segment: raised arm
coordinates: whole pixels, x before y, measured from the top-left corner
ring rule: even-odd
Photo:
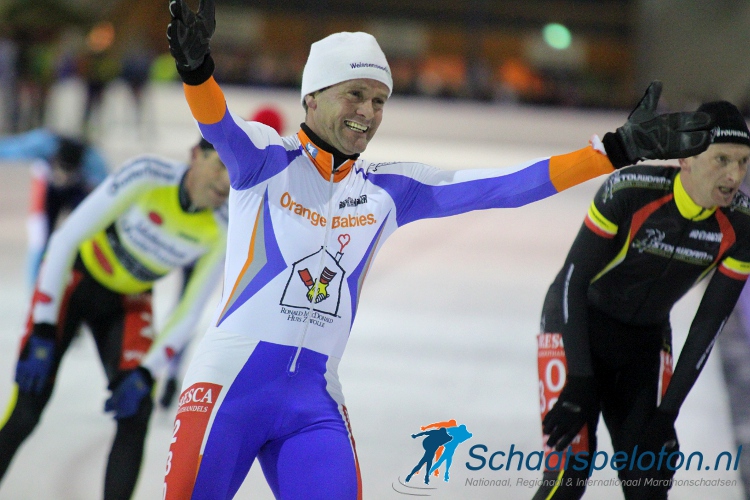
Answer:
[[[209,42],[215,28],[213,0],[201,0],[197,14],[191,11],[184,0],[172,0],[169,5],[172,18],[167,31],[171,53],[175,59],[178,72],[183,82],[185,95],[192,114],[196,120],[204,138],[212,143],[228,170],[231,185],[235,189],[247,189],[278,173],[272,169],[274,165],[284,165],[288,162],[268,160],[277,157],[286,157],[287,153],[278,134],[270,128],[247,122],[229,112],[223,92],[213,77],[214,62],[210,54]]]
[[[378,167],[376,173],[371,176],[372,182],[389,192],[397,206],[397,221],[400,226],[419,219],[444,217],[481,209],[519,207],[550,196],[570,187],[614,170],[606,155],[600,142],[595,137],[593,145],[572,153],[535,160],[516,166],[492,169],[471,169],[455,171],[447,171],[426,165],[413,163],[399,163]]]
[[[397,164],[378,167],[372,181],[387,190],[395,200],[398,210],[397,222],[401,225],[420,219],[448,216],[479,209],[517,207],[548,197],[583,182],[644,159],[682,158],[700,153],[707,147],[710,136],[708,130],[713,123],[710,114],[699,112],[688,112],[657,115],[655,111],[661,90],[661,82],[653,82],[624,125],[605,135],[602,142],[594,135],[588,147],[570,153],[538,159],[517,166],[500,169],[479,169],[455,171],[446,171],[419,164]]]

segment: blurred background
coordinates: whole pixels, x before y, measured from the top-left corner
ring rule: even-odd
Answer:
[[[221,83],[262,87],[297,88],[310,43],[333,32],[363,30],[376,35],[392,66],[396,95],[593,108],[629,108],[650,79],[658,78],[665,82],[664,102],[671,108],[686,108],[706,99],[726,98],[748,109],[750,69],[746,47],[750,39],[750,3],[742,0],[448,0],[286,0],[216,0],[218,28],[211,45],[217,64],[217,78]],[[167,1],[137,0],[103,2],[92,0],[0,0],[0,132],[13,133],[40,126],[48,119],[47,99],[53,86],[69,78],[83,82],[86,94],[79,119],[83,128],[89,126],[113,82],[126,83],[135,94],[141,94],[146,86],[176,79],[164,32],[168,22]]]
[[[217,31],[211,45],[218,80],[233,111],[247,116],[270,105],[283,121],[282,134],[293,134],[303,117],[298,88],[310,44],[333,32],[362,30],[374,34],[390,61],[395,91],[384,122],[365,156],[375,161],[419,160],[444,168],[502,166],[581,147],[593,132],[600,135],[620,125],[652,79],[664,81],[661,106],[666,110],[694,109],[703,100],[728,99],[750,114],[750,1],[741,0],[216,0]],[[539,442],[535,336],[543,297],[574,237],[601,178],[524,209],[467,214],[447,221],[424,221],[404,228],[386,245],[372,273],[341,371],[357,439],[367,498],[402,498],[391,485],[417,454],[409,435],[419,425],[452,417],[469,424],[477,436],[492,436],[497,449],[513,442],[532,450]],[[29,147],[26,158],[11,155],[15,138],[39,129],[81,139],[100,152],[110,172],[134,154],[152,152],[184,160],[199,135],[188,111],[166,40],[167,0],[0,0],[0,137],[10,152],[0,162],[0,318],[0,405],[10,394],[15,355],[31,289],[23,274],[30,158],[49,154]],[[0,489],[0,498],[96,499],[100,494],[99,479],[112,432],[111,419],[100,412],[107,393],[104,379],[92,346],[84,340],[72,351],[42,425],[21,451]],[[740,469],[721,476],[738,481],[734,488],[676,489],[672,499],[750,499],[743,484],[750,486],[750,351],[747,334],[750,317],[731,319],[707,368],[688,399],[677,426],[686,449],[721,450],[746,445]],[[175,407],[155,413],[137,500],[160,497],[164,460]],[[698,298],[693,294],[673,316],[676,336],[686,333]],[[270,498],[257,466],[253,468],[240,498]],[[593,500],[620,497],[611,487],[587,493]],[[458,482],[441,497],[469,498]],[[502,498],[529,498],[531,492],[516,488]],[[497,498],[496,491],[471,491],[471,498]],[[158,299],[156,312],[169,310],[174,298]],[[174,295],[175,285],[167,282],[156,297]],[[452,277],[448,293],[438,275]]]

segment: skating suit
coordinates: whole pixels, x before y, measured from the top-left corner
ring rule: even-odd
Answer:
[[[144,359],[144,348],[137,348],[128,354],[130,369],[141,363],[155,373],[165,367],[169,358],[188,342],[205,304],[221,276],[226,240],[226,205],[217,210],[185,211],[180,204],[180,185],[187,168],[185,164],[153,156],[143,156],[128,162],[96,188],[67,219],[61,229],[52,235],[37,287],[33,309],[33,323],[59,324],[64,318],[66,290],[70,293],[70,270],[78,256],[86,272],[109,291],[128,296],[150,291],[154,282],[175,269],[197,261],[195,270],[179,304],[159,333],[148,359]],[[150,346],[154,336],[150,314],[142,331],[143,339],[133,341],[135,345]]]
[[[704,208],[694,203],[684,188],[679,167],[639,165],[618,170],[605,181],[594,198],[565,263],[549,289],[544,303],[538,349],[542,420],[558,400],[568,375],[595,377],[600,409],[616,452],[632,453],[656,408],[676,415],[704,366],[715,342],[750,273],[750,198],[738,192],[728,207]],[[535,499],[579,498],[585,490],[589,470],[577,463],[578,468],[560,467],[555,458],[544,478],[552,480],[538,489]],[[708,283],[673,370],[670,314],[675,303],[704,278]],[[591,417],[571,443],[573,453],[587,452],[592,457],[597,448],[598,414]],[[617,469],[620,480],[669,479],[662,470]],[[666,498],[668,484],[652,488],[652,498]],[[627,498],[636,498],[638,488],[623,487]]]
[[[384,241],[399,227],[419,219],[445,217],[479,209],[522,206],[612,170],[605,154],[591,146],[569,154],[539,159],[512,168],[445,171],[423,164],[399,162],[372,163],[357,157],[334,167],[332,150],[313,141],[305,127],[295,135],[281,138],[271,127],[243,120],[228,111],[220,88],[212,78],[198,86],[185,86],[188,102],[204,137],[215,146],[230,175],[228,248],[222,297],[211,326],[199,345],[185,377],[167,466],[165,499],[203,499],[232,498],[257,455],[274,495],[280,498],[357,498],[361,493],[361,483],[352,436],[337,371],[353,323],[366,274]]]
[[[708,209],[696,205],[684,190],[679,168],[641,165],[618,170],[602,185],[592,203],[565,265],[550,288],[545,304],[545,332],[563,332],[569,371],[577,375],[592,374],[587,337],[586,311],[591,306],[618,322],[635,327],[663,326],[669,331],[669,315],[675,303],[696,284],[711,276],[680,359],[689,359],[671,381],[667,403],[672,411],[677,411],[702,367],[715,338],[733,307],[750,271],[750,198],[739,192],[729,206]],[[591,332],[587,335],[607,335],[602,332]]]

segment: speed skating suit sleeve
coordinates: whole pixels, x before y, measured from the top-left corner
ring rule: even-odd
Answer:
[[[614,239],[618,230],[618,225],[603,216],[593,201],[582,225],[569,251],[562,269],[556,279],[556,286],[560,287],[561,293],[552,296],[562,302],[551,310],[560,311],[562,318],[554,318],[560,326],[567,363],[568,374],[575,376],[593,376],[593,371],[590,344],[588,313],[588,289],[591,282],[600,271],[616,257],[617,249]]]
[[[22,134],[6,137],[0,140],[0,159],[15,160],[25,160],[41,158],[47,159],[52,157],[56,152],[59,146],[59,140],[56,135],[45,129],[36,129]]]
[[[552,286],[557,288],[557,293],[549,293],[547,300],[560,300],[559,304],[544,310],[557,311],[561,318],[553,318],[553,323],[560,326],[567,362],[568,373],[577,376],[593,376],[593,369],[590,348],[590,334],[588,311],[589,304],[588,293],[590,284],[622,261],[627,254],[630,226],[629,222],[633,207],[632,190],[611,188],[611,184],[617,174],[613,174],[602,184],[591,203],[578,234],[569,252],[564,265]]]
[[[44,296],[44,300],[36,300],[33,312],[34,323],[42,323],[56,324],[63,292],[67,284],[78,249],[83,242],[108,226],[137,198],[144,186],[154,182],[153,178],[144,174],[148,167],[148,161],[142,162],[137,161],[126,165],[102,183],[74,210],[60,227],[51,235],[40,273],[38,289]],[[129,181],[125,183],[119,182],[121,176],[129,176]]]
[[[179,302],[155,340],[149,351],[144,358],[141,364],[153,374],[158,373],[167,366],[172,357],[186,346],[193,336],[208,299],[214,291],[222,275],[226,244],[226,236],[215,243],[212,249],[198,260]]]
[[[27,275],[32,286],[36,281],[39,268],[49,236],[50,226],[50,221],[47,213],[46,200],[50,171],[49,164],[43,160],[37,160],[32,165],[31,170],[32,176],[31,180],[29,212],[27,219],[27,235],[28,239],[27,262]]]
[[[704,366],[716,340],[738,299],[750,272],[750,255],[746,249],[742,256],[724,258],[708,284],[685,341],[669,385],[660,405],[661,410],[676,414],[693,386]],[[747,247],[747,239],[743,243]]]

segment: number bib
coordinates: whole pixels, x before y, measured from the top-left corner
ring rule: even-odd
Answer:
[[[541,419],[543,420],[549,411],[555,404],[566,382],[567,366],[562,337],[561,333],[542,333],[537,336],[538,346],[538,369]],[[565,466],[563,455],[558,459],[554,457],[548,459],[549,454],[555,450],[545,444],[549,436],[543,435],[545,459],[546,470],[558,470]],[[572,453],[588,451],[588,433],[587,426],[584,426],[571,443]]]

